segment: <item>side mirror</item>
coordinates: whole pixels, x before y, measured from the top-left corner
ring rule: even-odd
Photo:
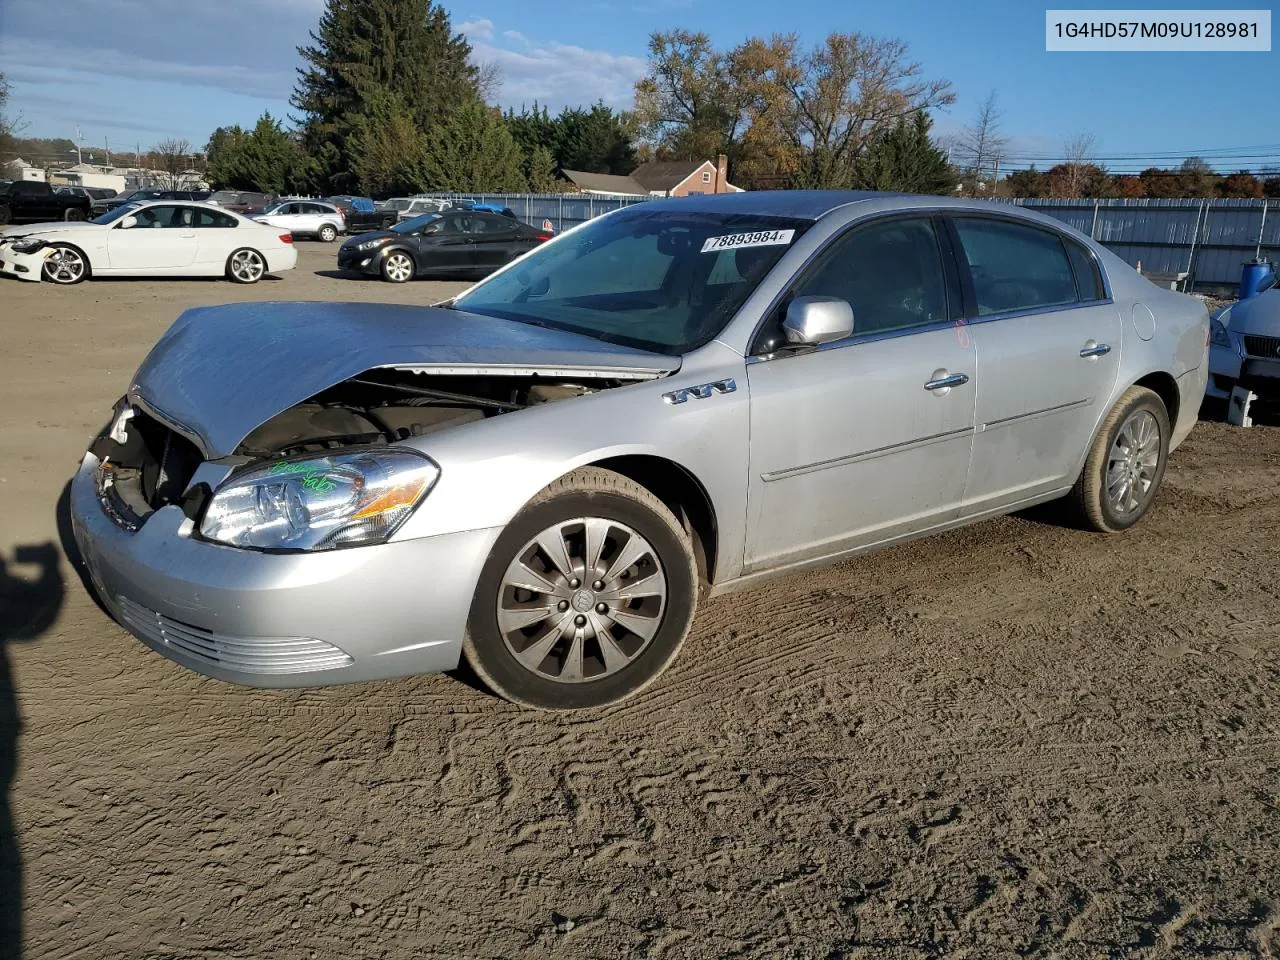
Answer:
[[[133,215],[129,215],[122,219],[120,223],[120,229],[130,229],[136,227],[138,222],[137,217]]]
[[[854,329],[854,315],[849,302],[833,297],[817,296],[806,296],[793,299],[788,306],[782,328],[788,345],[817,345],[846,338],[852,334]]]

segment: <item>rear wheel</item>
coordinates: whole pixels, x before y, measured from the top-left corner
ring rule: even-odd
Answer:
[[[249,248],[242,248],[233,252],[228,259],[226,273],[228,278],[233,282],[243,284],[252,284],[258,282],[266,272],[266,263],[264,257],[256,250]]]
[[[323,242],[330,243],[336,239],[337,231],[335,227],[330,224],[323,224],[318,231],[318,239]]]
[[[69,222],[78,222],[86,220],[85,212],[77,208],[69,208],[64,213],[64,221]]]
[[[1148,510],[1161,484],[1166,466],[1171,430],[1166,407],[1155,391],[1134,385],[1125,392],[1103,421],[1091,447],[1081,474],[1068,499],[1077,520],[1084,526],[1100,532],[1116,533],[1135,525]]]
[[[464,645],[467,661],[492,690],[511,701],[544,709],[571,709],[604,706],[635,694],[661,674],[675,657],[689,630],[697,604],[697,566],[689,537],[674,515],[652,493],[620,474],[586,467],[549,485],[516,516],[499,537],[479,579]]]
[[[402,251],[392,251],[383,261],[381,268],[381,273],[384,280],[395,283],[405,283],[414,276],[414,264],[410,255]]]
[[[63,285],[70,285],[78,283],[86,279],[89,273],[88,261],[82,252],[71,246],[59,244],[53,247],[54,252],[45,259],[42,266],[42,276],[48,282]]]

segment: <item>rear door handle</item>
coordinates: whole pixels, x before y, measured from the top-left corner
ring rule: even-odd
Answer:
[[[935,391],[948,389],[952,387],[963,385],[969,382],[969,377],[961,373],[938,376],[935,375],[935,379],[931,379],[924,384],[925,389],[931,391]]]
[[[1081,358],[1091,359],[1108,354],[1112,348],[1107,344],[1101,344],[1091,340],[1078,352]]]

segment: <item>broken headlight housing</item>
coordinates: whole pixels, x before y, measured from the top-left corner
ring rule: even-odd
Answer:
[[[249,549],[318,551],[386,542],[438,480],[440,468],[426,456],[408,449],[348,452],[275,461],[232,475],[212,496],[200,524],[200,535],[215,542]]]
[[[24,237],[9,242],[11,249],[17,253],[32,253],[44,247],[46,243],[43,239],[32,237]]]

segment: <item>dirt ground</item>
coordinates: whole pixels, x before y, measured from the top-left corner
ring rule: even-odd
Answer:
[[[241,299],[435,300],[446,284],[392,285],[315,275],[332,265],[333,249],[305,243],[299,270],[251,289],[213,281],[96,281],[68,289],[0,282],[0,773],[8,787],[0,835],[1,956],[30,958],[550,958],[1280,957],[1280,499],[1280,429],[1201,424],[1172,461],[1158,506],[1141,526],[1117,539],[1085,535],[1030,516],[1003,519],[709,602],[672,671],[637,699],[605,712],[560,716],[521,711],[450,675],[293,693],[250,691],[203,679],[149,652],[97,609],[61,552],[58,501],[80,454],[150,345],[185,306]]]

